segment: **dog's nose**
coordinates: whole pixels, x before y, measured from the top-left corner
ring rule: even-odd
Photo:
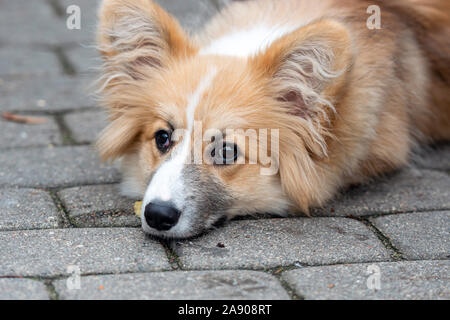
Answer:
[[[150,227],[155,229],[159,231],[166,231],[170,229],[177,224],[180,216],[181,212],[175,208],[174,208],[172,204],[168,202],[156,202],[154,203],[150,203],[146,205],[144,214],[147,223]]]

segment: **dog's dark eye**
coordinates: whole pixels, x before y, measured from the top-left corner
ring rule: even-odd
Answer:
[[[234,164],[237,159],[239,154],[237,145],[235,144],[228,143],[224,143],[222,148],[217,149],[217,155],[216,152],[216,148],[212,150],[211,155],[212,159],[214,160],[214,164],[219,165],[225,165]]]
[[[164,130],[161,130],[155,133],[155,139],[157,148],[163,153],[167,152],[171,145],[171,138],[170,133]]]

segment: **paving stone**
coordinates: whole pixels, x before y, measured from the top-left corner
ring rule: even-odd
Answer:
[[[65,20],[58,19],[46,0],[2,0],[0,3],[0,42],[19,44],[55,44],[64,39],[58,35],[62,29],[66,29]]]
[[[134,200],[126,198],[120,195],[118,185],[101,185],[97,186],[90,186],[78,187],[61,190],[58,194],[68,212],[72,222],[81,227],[96,227],[135,226],[137,227],[141,225],[140,220],[134,213]]]
[[[387,216],[371,219],[375,226],[384,234],[390,238],[394,246],[402,252],[407,259],[443,259],[450,258],[450,211],[445,211],[441,212],[433,212],[415,213]]]
[[[97,184],[117,182],[119,178],[118,171],[113,167],[109,165],[100,163],[95,150],[88,146],[82,146],[78,147],[63,147],[41,148],[10,150],[0,151],[0,186],[44,187],[66,187],[85,184]]]
[[[311,265],[354,262],[389,260],[389,255],[375,235],[361,223],[355,220],[342,218],[302,218],[298,219],[279,219],[236,221],[230,223],[224,228],[217,229],[200,238],[187,242],[177,243],[175,249],[179,256],[182,264],[186,269],[218,269],[249,268],[256,269],[292,265],[298,263]]]
[[[348,190],[344,190],[342,194],[328,204],[322,209],[317,209],[312,211],[312,215],[317,216],[364,216],[376,214],[431,210],[437,210],[450,209],[450,177],[444,173],[425,170],[406,169],[389,177],[375,181],[369,184],[356,187]]]
[[[415,156],[415,162],[419,167],[436,170],[441,170],[445,171],[450,172],[450,143],[444,143],[434,147],[421,147],[423,148],[419,155]]]
[[[176,0],[158,0],[157,2],[164,8],[179,19],[181,24],[185,27],[188,32],[199,29],[203,24],[217,12],[217,8],[215,4],[208,0],[186,0],[182,1]],[[96,49],[92,47],[92,43],[82,46],[78,46],[66,49],[65,52],[68,57],[70,62],[75,66],[76,71],[82,74],[96,73],[101,64],[101,60]],[[90,5],[84,5],[85,8]]]
[[[146,238],[140,229],[130,228],[102,228],[100,229],[69,229],[47,230],[12,231],[0,232],[0,276],[47,276],[72,275],[74,271],[67,268],[71,266],[78,267],[82,275],[88,274],[137,272],[161,271],[170,269],[170,265],[163,247],[157,242]]]
[[[48,291],[43,283],[35,280],[27,279],[5,278],[7,279],[0,279],[0,300],[49,300]]]
[[[40,74],[38,75],[58,74],[62,73],[62,69],[56,55],[52,52],[40,51],[36,49],[30,50],[29,48],[19,47],[5,47],[0,49],[0,76],[9,75]]]
[[[58,228],[58,212],[49,194],[41,190],[29,189],[0,189],[0,231],[5,230],[33,229],[48,228]]]
[[[61,18],[64,24],[64,28],[61,29],[58,35],[62,42],[71,42],[84,45],[91,45],[95,44],[96,37],[97,17],[98,8],[101,0],[61,0],[57,3],[59,4],[59,9],[63,12],[63,16]],[[80,9],[80,29],[68,29],[66,26],[66,22],[69,16],[67,12],[68,7],[76,4]]]
[[[155,0],[159,4],[178,19],[183,27],[189,32],[193,32],[201,28],[217,11],[217,7],[212,1],[208,0],[185,0],[181,1],[177,0]]]
[[[187,29],[187,31],[195,31],[204,25],[217,11],[217,9],[225,4],[225,0],[185,0],[181,1],[177,0],[156,0],[160,5],[178,18],[183,27]],[[96,14],[99,1],[85,0],[64,0],[60,2],[61,4],[61,8],[66,9],[68,5],[74,4],[79,6],[81,10],[81,30],[69,30],[66,36],[68,39],[87,45],[92,45],[95,41],[95,29],[97,21],[97,17]],[[87,53],[85,53],[87,57],[91,56]],[[72,56],[76,56],[74,53]]]
[[[0,42],[31,45],[35,44],[56,45],[81,44],[90,45],[95,42],[95,35],[97,19],[97,8],[100,0],[81,0],[53,1],[56,5],[53,9],[48,0],[14,0],[0,2]],[[77,5],[80,9],[80,29],[68,29],[67,22],[72,12],[67,13],[68,5]]]
[[[222,8],[227,6],[228,5],[232,2],[234,1],[232,0],[211,0],[212,2],[216,4],[218,8]]]
[[[55,281],[55,287],[61,299],[77,299],[140,300],[150,299],[155,300],[216,300],[225,299],[233,300],[237,299],[268,300],[289,299],[289,297],[275,277],[261,272],[238,270],[240,271],[202,271],[184,272],[180,271],[139,274],[131,274],[96,276],[89,276],[81,278],[81,290],[68,290],[64,280]]]
[[[62,141],[58,126],[57,125],[53,118],[49,117],[39,116],[39,118],[46,119],[45,123],[39,124],[25,124],[13,122],[2,119],[0,119],[0,128],[2,133],[0,136],[0,148],[9,148],[24,147],[41,146],[56,145],[61,144]]]
[[[283,279],[296,289],[297,294],[307,299],[329,300],[342,299],[355,300],[359,299],[372,300],[378,299],[397,300],[450,299],[449,275],[450,271],[450,261],[407,261],[405,262],[388,262],[384,263],[326,266],[299,269],[287,272],[282,275]],[[380,290],[369,289],[368,282],[372,289],[378,270],[380,278]]]
[[[95,111],[79,112],[69,114],[64,117],[66,125],[70,129],[72,137],[76,142],[81,143],[90,143],[94,142],[97,138],[102,129],[106,127],[107,123],[107,117],[106,113],[102,110]]]
[[[28,75],[17,77],[0,77],[0,111],[17,111],[50,112],[91,107],[95,105],[90,93],[94,90],[89,89],[90,85],[93,81],[92,78],[56,76],[46,76],[45,81],[39,76]]]
[[[74,67],[77,73],[84,75],[88,75],[93,77],[97,75],[102,64],[102,60],[99,54],[96,49],[91,46],[76,46],[71,48],[66,49],[65,52],[70,62]]]

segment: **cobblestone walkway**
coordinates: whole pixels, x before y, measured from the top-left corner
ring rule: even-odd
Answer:
[[[329,298],[450,299],[450,146],[445,145],[429,150],[428,155],[409,168],[369,185],[350,190],[321,210],[315,210],[313,218],[246,218],[233,221],[226,226],[196,240],[169,244],[145,238],[132,211],[133,202],[117,195],[119,176],[115,166],[100,164],[91,143],[105,122],[103,114],[83,90],[93,77],[92,67],[97,64],[95,51],[91,48],[95,26],[95,0],[0,0],[0,111],[45,118],[45,123],[36,125],[21,124],[0,120],[0,299],[18,298],[39,299],[142,299],[221,299],[304,299]],[[163,6],[180,18],[183,25],[192,31],[200,27],[226,0],[160,0]],[[66,7],[73,4],[81,6],[82,30],[66,29]],[[74,274],[79,269],[82,275],[79,290]]]

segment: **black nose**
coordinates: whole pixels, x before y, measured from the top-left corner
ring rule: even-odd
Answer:
[[[172,204],[168,202],[157,202],[153,203],[150,203],[146,205],[144,214],[147,224],[151,227],[159,231],[166,231],[170,229],[177,224],[180,216],[181,212],[175,208],[174,208]]]

